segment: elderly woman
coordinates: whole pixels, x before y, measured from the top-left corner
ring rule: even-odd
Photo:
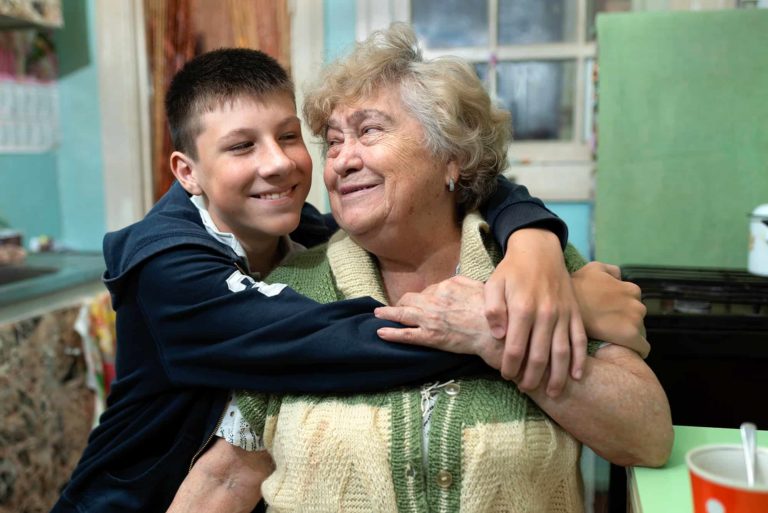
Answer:
[[[669,455],[673,433],[667,400],[653,373],[635,352],[618,345],[592,342],[581,381],[569,381],[560,397],[550,398],[541,387],[524,392],[495,373],[381,393],[346,396],[270,396],[243,393],[237,404],[274,459],[275,470],[262,484],[263,497],[273,511],[451,511],[578,512],[583,504],[578,463],[581,442],[616,464],[661,466]],[[326,69],[317,88],[307,95],[304,111],[310,126],[327,144],[324,176],[334,215],[342,230],[327,245],[299,254],[269,277],[323,303],[366,295],[402,308],[382,309],[380,315],[402,321],[420,319],[425,288],[466,321],[452,336],[456,351],[477,353],[497,368],[501,350],[485,323],[480,283],[488,278],[501,254],[475,209],[494,188],[495,179],[506,164],[509,115],[495,108],[470,67],[455,59],[422,60],[412,30],[400,24],[387,30],[373,35],[349,56]],[[571,247],[566,252],[566,264],[573,273],[585,263]],[[420,341],[418,330],[405,335],[382,332],[382,337]],[[593,333],[587,314],[584,326]]]

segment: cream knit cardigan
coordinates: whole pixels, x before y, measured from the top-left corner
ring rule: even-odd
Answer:
[[[422,423],[419,388],[405,388],[382,393],[345,396],[270,396],[242,393],[238,404],[251,424],[262,436],[275,461],[276,469],[263,485],[263,494],[271,512],[441,512],[580,513],[584,508],[578,463],[580,444],[545,414],[512,383],[491,375],[457,380],[454,385],[442,387],[432,414],[426,469],[422,463]],[[321,248],[302,253],[271,275],[270,280],[285,283],[321,302],[368,295],[387,303],[374,258],[343,234],[337,234],[328,245],[326,259]],[[487,234],[489,228],[475,212],[467,215],[463,223],[460,263],[461,274],[477,280],[487,280],[498,258],[498,249]],[[565,252],[570,272],[584,263],[572,247]]]

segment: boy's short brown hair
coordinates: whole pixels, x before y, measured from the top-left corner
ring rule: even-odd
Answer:
[[[295,100],[293,84],[286,72],[275,59],[260,51],[242,48],[224,48],[202,54],[187,62],[174,76],[165,97],[165,109],[174,148],[196,160],[197,156],[195,141],[203,129],[200,120],[201,115],[214,109],[227,102],[232,102],[244,96],[258,101],[267,102],[269,96],[277,94],[286,94]]]

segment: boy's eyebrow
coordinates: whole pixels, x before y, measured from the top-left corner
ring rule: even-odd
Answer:
[[[224,140],[233,137],[250,136],[259,130],[252,127],[240,127],[231,130],[222,136],[219,140]],[[300,123],[300,119],[296,116],[290,116],[277,123],[277,128],[279,129],[291,124],[296,123]]]

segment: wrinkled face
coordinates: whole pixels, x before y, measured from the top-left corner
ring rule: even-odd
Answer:
[[[240,240],[253,244],[262,239],[270,239],[291,233],[299,223],[301,209],[311,186],[311,159],[302,139],[300,123],[293,100],[287,95],[277,94],[266,98],[261,103],[244,97],[223,105],[201,117],[203,131],[196,139],[198,158],[193,164],[193,173],[200,187],[210,214],[219,230],[232,233]]]
[[[356,238],[373,235],[386,228],[402,230],[427,228],[434,225],[435,219],[453,208],[452,197],[446,193],[448,169],[425,148],[423,127],[402,105],[397,87],[382,88],[375,97],[364,99],[353,104],[338,105],[331,114],[326,135],[328,148],[324,171],[324,180],[329,193],[331,208],[339,226]]]

